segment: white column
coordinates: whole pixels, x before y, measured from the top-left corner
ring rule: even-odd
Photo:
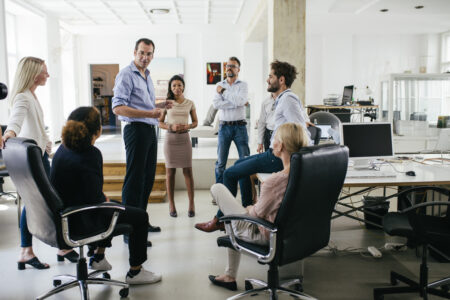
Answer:
[[[60,38],[60,28],[58,19],[55,16],[47,15],[46,20],[47,45],[48,61],[46,62],[50,75],[50,80],[48,81],[49,87],[49,106],[44,113],[49,112],[51,116],[49,125],[50,129],[50,140],[55,141],[60,140],[61,130],[64,123],[64,112],[63,114],[64,96],[62,90],[62,79],[61,52],[62,50]]]
[[[8,60],[7,51],[6,28],[6,19],[5,2],[4,0],[0,0],[0,81],[8,86],[9,91],[11,90],[11,86],[8,79]],[[0,125],[7,125],[8,115],[8,104],[5,98],[4,100],[0,100]]]

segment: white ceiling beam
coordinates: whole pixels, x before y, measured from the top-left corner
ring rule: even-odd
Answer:
[[[33,4],[26,0],[11,0],[11,1],[20,6],[42,17],[46,17],[47,15],[47,13],[42,9],[34,4]]]
[[[362,6],[354,12],[356,13],[354,14],[358,14],[366,10],[381,0],[373,0],[371,1],[366,4]]]
[[[205,24],[209,24],[210,22],[210,7],[211,5],[210,0],[206,0],[205,18]]]
[[[95,24],[98,25],[98,22],[97,22],[91,17],[81,9],[76,6],[72,1],[68,0],[62,0],[66,3],[81,14],[89,20]]]
[[[146,8],[142,2],[143,1],[137,0],[136,0],[139,5],[144,12],[147,17],[152,25],[153,23],[154,25],[154,22],[151,16],[149,11]]]
[[[243,9],[244,1],[245,0],[241,0],[239,4],[239,6],[237,14],[235,19],[233,23],[233,24],[237,24],[237,22],[238,22]]]
[[[181,24],[181,21],[178,10],[175,0],[172,0],[172,6],[176,15],[178,24]]]
[[[100,0],[101,3],[106,7],[107,7],[110,12],[114,15],[125,25],[127,25],[127,24],[124,20],[105,0]]]

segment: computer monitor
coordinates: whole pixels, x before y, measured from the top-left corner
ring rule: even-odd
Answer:
[[[342,105],[347,105],[351,103],[352,102],[353,92],[354,86],[352,85],[350,86],[345,86],[344,89],[342,100]]]
[[[321,139],[329,139],[331,137],[329,132],[332,127],[331,125],[314,125],[321,129]]]
[[[341,123],[341,144],[347,146],[349,149],[349,156],[354,163],[354,168],[367,168],[371,166],[373,160],[383,157],[385,158],[394,156],[392,129],[391,123],[382,123],[373,122],[369,123]]]

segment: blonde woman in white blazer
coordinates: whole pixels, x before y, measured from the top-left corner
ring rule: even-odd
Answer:
[[[45,127],[42,108],[36,96],[35,91],[38,86],[44,86],[49,76],[45,62],[41,59],[34,57],[25,57],[20,60],[16,73],[10,98],[11,108],[11,113],[9,122],[2,139],[4,144],[10,137],[23,137],[33,139],[42,150],[43,156],[42,161],[46,172],[49,177],[50,171],[49,155],[51,152],[51,143],[49,138],[45,131]],[[20,222],[21,234],[21,251],[18,262],[18,269],[23,270],[27,264],[37,269],[45,269],[49,268],[49,264],[41,263],[34,253],[32,246],[32,236],[27,227],[26,210],[24,206],[22,213]],[[59,250],[58,255],[58,260],[66,258],[76,262],[78,258],[78,254],[71,250]]]

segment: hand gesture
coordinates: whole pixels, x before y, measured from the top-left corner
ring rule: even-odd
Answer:
[[[160,108],[156,108],[154,109],[149,111],[149,117],[152,118],[159,118],[162,114],[162,110]]]
[[[258,144],[257,148],[257,152],[259,153],[263,153],[264,152],[263,148],[263,144]]]
[[[1,139],[0,145],[2,149],[3,148],[5,144],[4,144],[8,139],[12,137],[16,137],[16,135],[14,131],[8,130],[8,132],[7,130]]]
[[[164,103],[165,110],[166,109],[171,109],[173,107],[174,101],[175,100],[166,100]]]
[[[219,95],[224,88],[222,86],[218,85],[216,89],[217,93],[219,93]]]

